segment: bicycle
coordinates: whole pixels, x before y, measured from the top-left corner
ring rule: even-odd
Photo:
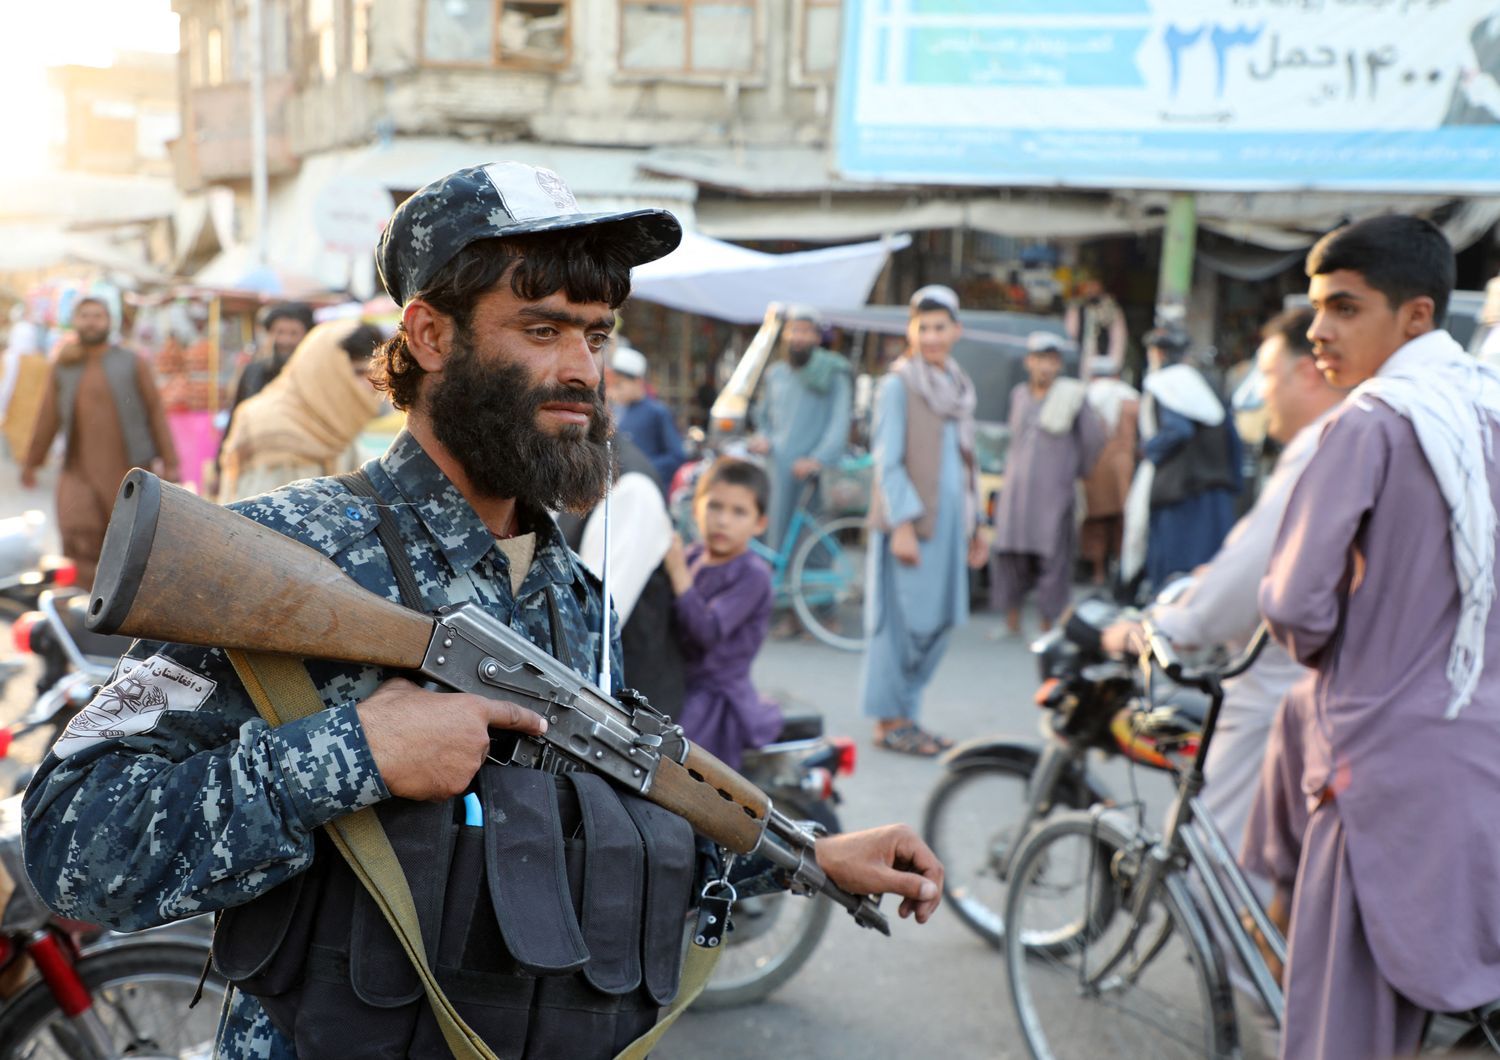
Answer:
[[[0,1007],[0,1055],[9,1060],[114,1060],[123,1056],[200,1060],[211,1055],[227,983],[207,966],[211,930],[203,917],[131,934],[111,932],[94,925],[54,916],[30,887],[20,860],[20,795],[0,802],[0,861],[13,885],[0,920],[0,976],[7,984],[7,995]]]
[[[864,517],[851,515],[823,522],[811,512],[811,503],[820,479],[815,473],[804,480],[780,548],[775,550],[758,539],[751,542],[751,550],[771,566],[776,609],[792,608],[802,626],[821,643],[846,651],[862,651],[865,641],[863,622],[866,569],[866,530]],[[688,476],[674,494],[678,528],[687,538],[695,531],[690,514],[683,516],[682,498],[691,498],[694,476]],[[856,471],[868,463],[868,456],[844,461],[839,470]],[[711,461],[711,457],[701,463],[704,470]]]
[[[1102,805],[1056,813],[1032,829],[1012,855],[1012,878],[1026,884],[1008,888],[1006,958],[1012,1002],[1032,1056],[1042,1060],[1062,1055],[1172,1058],[1242,1056],[1241,1028],[1221,939],[1227,941],[1270,1023],[1280,1028],[1283,1012],[1282,989],[1251,929],[1276,962],[1286,962],[1286,945],[1197,797],[1204,783],[1203,765],[1223,701],[1222,682],[1249,669],[1268,639],[1263,626],[1240,656],[1222,668],[1185,669],[1166,640],[1149,628],[1142,666],[1208,696],[1210,702],[1190,764],[1179,772],[1178,790],[1160,837],[1146,830],[1142,810]],[[1486,1045],[1500,1053],[1487,1009],[1445,1015],[1441,1034],[1459,1048]]]
[[[1156,770],[1168,770],[1169,758],[1190,750],[1203,721],[1206,704],[1193,692],[1158,697],[1149,710],[1142,707],[1149,697],[1137,668],[1107,656],[1102,649],[1101,633],[1125,613],[1117,606],[1097,598],[1080,601],[1055,628],[1030,645],[1038,663],[1040,684],[1035,696],[1044,739],[1040,744],[1006,735],[978,738],[959,745],[941,758],[942,772],[926,803],[922,835],[945,865],[944,897],[966,926],[997,949],[1004,940],[1004,909],[1014,849],[1031,827],[1058,809],[1082,809],[1115,799],[1091,764],[1092,751],[1104,757],[1122,756]]]

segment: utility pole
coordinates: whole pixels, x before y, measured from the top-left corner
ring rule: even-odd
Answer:
[[[1193,192],[1173,192],[1171,198],[1162,240],[1156,313],[1156,326],[1171,324],[1184,325],[1187,317],[1187,303],[1192,287],[1196,232],[1196,198]]]
[[[264,267],[268,260],[268,186],[267,131],[265,87],[265,42],[263,0],[249,0],[248,22],[249,42],[251,177],[254,224],[253,250],[255,267]]]

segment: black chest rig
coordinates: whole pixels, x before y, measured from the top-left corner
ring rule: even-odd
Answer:
[[[585,771],[552,772],[486,762],[472,788],[483,810],[483,825],[468,824],[462,800],[431,804],[393,798],[375,808],[412,890],[430,966],[463,1019],[501,1059],[612,1057],[650,1027],[677,993],[696,862],[693,831],[686,821]],[[303,1060],[373,1058],[447,1059],[451,1056],[414,968],[373,899],[320,830],[312,867],[249,903],[221,913],[214,941],[214,964],[237,988],[257,997]],[[381,536],[408,607],[416,601],[416,586],[390,527],[383,522]]]

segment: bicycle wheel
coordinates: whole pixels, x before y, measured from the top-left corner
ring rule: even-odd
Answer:
[[[1136,931],[1132,887],[1148,845],[1130,826],[1114,826],[1111,814],[1068,812],[1055,815],[1029,835],[1016,852],[1012,875],[1032,882],[1009,890],[1006,917],[1010,930],[1005,946],[1013,1005],[1032,1054],[1038,1060],[1072,1057],[1150,1057],[1156,1060],[1197,1060],[1238,1055],[1237,1025],[1222,956],[1210,938],[1180,873],[1168,874],[1146,903]],[[1033,938],[1068,940],[1062,947],[1027,946],[1018,940]],[[1113,901],[1099,902],[1101,889],[1114,894]]]
[[[1004,912],[1011,859],[1020,842],[1027,799],[1027,789],[1039,757],[1035,747],[1017,744],[998,747],[996,755],[959,761],[948,768],[929,797],[924,815],[923,836],[945,867],[944,898],[962,921],[985,941],[998,948],[1004,938]],[[1071,773],[1063,774],[1052,797],[1053,806],[1083,810],[1092,803],[1089,794]],[[1031,940],[1027,945],[1043,945],[1044,940]],[[1049,939],[1044,944],[1061,945],[1058,939]]]
[[[108,1031],[118,1055],[187,1060],[204,1060],[213,1054],[216,1030],[226,988],[223,980],[212,970],[204,984],[204,996],[197,1006],[189,1009],[207,958],[207,947],[160,941],[142,942],[83,956],[77,967],[94,1000],[94,1007]],[[0,1011],[0,1055],[10,1060],[77,1060],[91,1056],[44,982],[35,981]]]
[[[794,554],[788,577],[794,610],[805,629],[820,641],[830,646],[850,651],[861,651],[865,645],[864,610],[866,563],[866,536],[864,518],[846,517],[817,525],[809,530]]]

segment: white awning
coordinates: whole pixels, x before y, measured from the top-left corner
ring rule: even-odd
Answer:
[[[681,246],[663,259],[635,268],[632,278],[633,296],[677,309],[740,324],[760,323],[770,302],[801,302],[824,308],[851,308],[863,306],[890,254],[909,245],[911,238],[902,235],[872,242],[784,254],[769,254],[723,242],[695,232],[686,232]]]

